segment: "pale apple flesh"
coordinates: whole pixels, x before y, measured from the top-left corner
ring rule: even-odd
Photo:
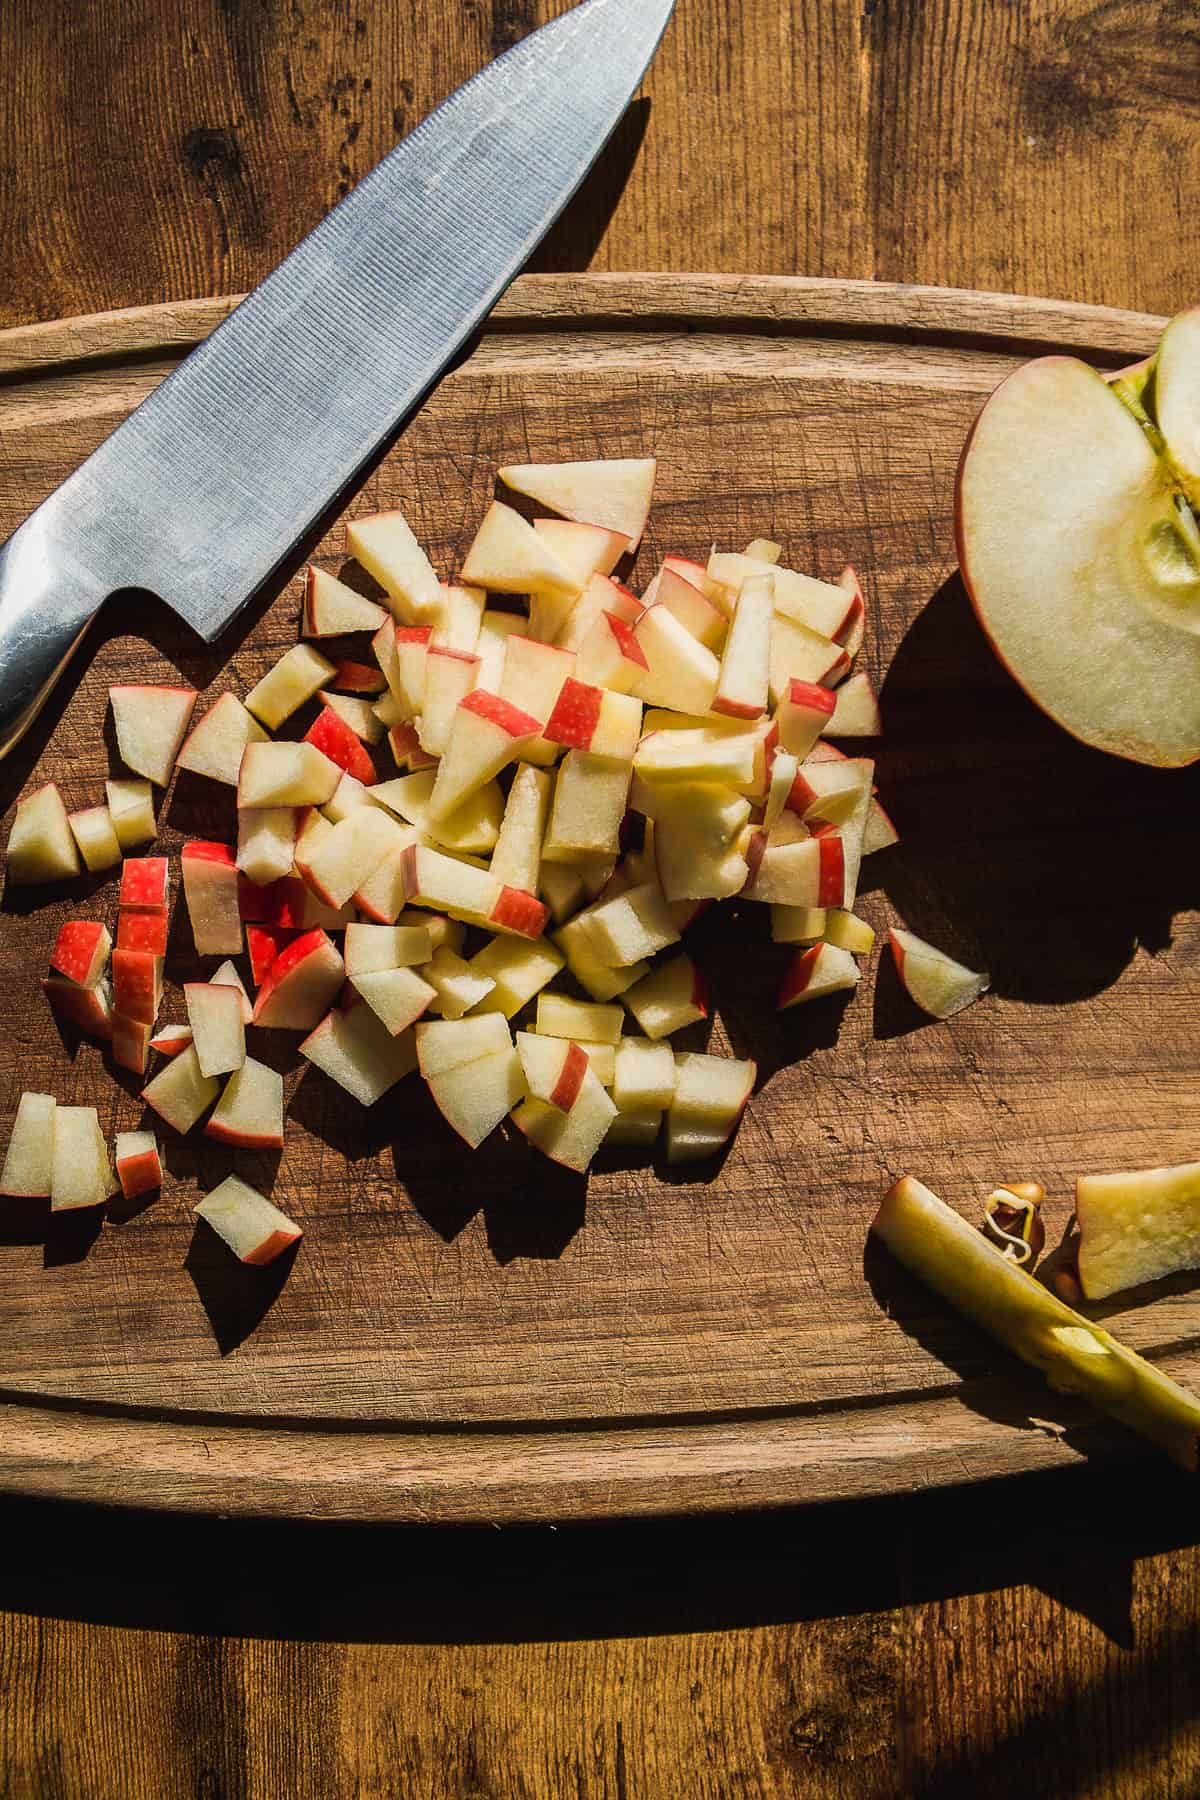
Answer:
[[[1087,1300],[1100,1300],[1116,1292],[1181,1271],[1200,1267],[1200,1162],[1173,1167],[1078,1177],[1076,1184],[1076,1218],[1079,1230],[1078,1276]]]

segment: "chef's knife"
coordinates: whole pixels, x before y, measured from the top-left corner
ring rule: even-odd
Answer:
[[[580,183],[619,120],[651,59],[672,10],[673,0],[587,0],[525,39],[461,87],[382,162],[0,548],[0,757],[7,753],[30,725],[90,620],[111,592],[130,587],[154,591],[208,642],[216,636],[419,400],[511,281]]]

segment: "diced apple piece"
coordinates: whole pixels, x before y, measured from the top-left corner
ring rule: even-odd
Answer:
[[[123,762],[132,772],[164,787],[168,784],[197,698],[197,690],[188,687],[122,685],[110,687],[109,694],[119,753]]]
[[[404,831],[387,812],[377,806],[364,806],[337,824],[300,870],[304,878],[322,900],[332,907],[343,907],[362,883],[368,880],[390,853],[404,847]]]
[[[422,1076],[428,1081],[483,1059],[506,1052],[512,1048],[511,1032],[502,1015],[492,1012],[457,1021],[421,1022],[414,1029],[417,1058]]]
[[[374,665],[350,660],[337,662],[331,686],[353,695],[371,696],[381,694],[386,684],[386,679],[382,670]],[[382,721],[373,706],[372,711],[378,723],[382,725],[392,721]]]
[[[57,784],[49,783],[19,802],[10,832],[7,853],[7,876],[12,883],[21,885],[53,882],[72,878],[80,872],[80,860],[68,815]]]
[[[875,765],[871,758],[818,758],[811,756],[796,772],[788,798],[788,808],[807,821],[817,819],[841,825],[857,812],[863,797],[871,792]]]
[[[510,1042],[510,1046],[456,1068],[426,1077],[431,1095],[446,1120],[471,1148],[477,1148],[524,1096],[524,1081],[520,1059]]]
[[[412,845],[402,853],[405,904],[446,912],[453,917],[476,923],[485,922],[500,898],[501,888],[487,870],[457,859],[424,845]]]
[[[782,1010],[825,994],[852,988],[860,981],[860,971],[849,951],[827,942],[819,942],[799,952],[786,973],[777,998],[777,1009]]]
[[[707,983],[689,955],[681,954],[655,968],[620,997],[647,1037],[657,1041],[707,1016],[709,1008]]]
[[[496,500],[490,506],[469,549],[461,571],[463,583],[499,593],[544,593],[553,598],[571,599],[580,592],[580,585],[568,565],[556,554],[546,538],[538,534],[516,511]]]
[[[726,898],[742,891],[749,876],[748,865],[738,846],[750,815],[750,802],[720,786],[669,783],[656,790],[642,783],[642,800],[649,798],[654,807],[653,859],[656,876],[668,903],[684,900]]]
[[[595,573],[610,577],[619,560],[631,550],[630,539],[622,533],[574,520],[538,518],[533,521],[533,529],[569,569],[582,588]]]
[[[853,596],[841,587],[747,555],[713,552],[708,561],[708,575],[736,591],[748,575],[774,572],[776,610],[813,631],[840,642],[856,615]]]
[[[231,786],[237,786],[242,757],[247,744],[268,741],[268,734],[234,694],[227,692],[222,694],[186,738],[176,758],[176,766]]]
[[[164,1056],[175,1057],[192,1044],[191,1026],[180,1024],[169,1024],[157,1028],[151,1038],[151,1047]]]
[[[564,682],[544,729],[544,735],[552,743],[624,763],[630,762],[637,748],[641,728],[642,708],[640,699],[581,682],[573,677]]]
[[[499,692],[502,679],[508,639],[512,634],[525,635],[530,634],[530,621],[524,614],[486,609],[482,616],[475,652],[480,659],[476,685],[489,691]]]
[[[726,615],[707,598],[702,590],[667,563],[656,578],[653,603],[664,606],[702,645],[714,652],[720,650],[726,631]],[[647,595],[646,604],[652,603]]]
[[[888,939],[901,982],[917,1006],[934,1018],[943,1019],[949,1018],[977,1000],[990,986],[988,975],[970,970],[909,931],[895,928],[889,931]]]
[[[809,753],[824,729],[828,729],[836,706],[836,697],[830,690],[819,684],[806,683],[793,679],[778,706],[776,716],[781,748],[802,759]]]
[[[495,777],[506,764],[521,756],[530,739],[538,735],[540,722],[499,696],[477,687],[458,706],[446,751],[439,764],[434,789],[429,802],[429,818],[440,821],[455,812],[473,792]]]
[[[388,744],[397,767],[414,771],[435,767],[438,760],[423,749],[420,743],[417,727],[412,721],[405,721],[390,728],[388,732]]]
[[[784,700],[793,680],[809,685],[820,684],[831,687],[847,673],[850,667],[850,656],[845,647],[777,612],[772,622],[769,684],[772,703],[777,706]]]
[[[52,1213],[104,1204],[112,1191],[113,1178],[105,1141],[100,1129],[97,1109],[93,1107],[57,1105],[54,1119],[50,1194]]]
[[[373,704],[372,711],[389,739],[389,748],[391,748],[391,733],[394,727],[411,721],[406,720],[403,710],[390,691]]]
[[[352,978],[355,989],[393,1037],[412,1026],[428,1009],[437,996],[437,990],[414,969],[397,967],[360,974]]]
[[[161,1187],[163,1175],[162,1163],[156,1136],[152,1131],[118,1131],[115,1141],[115,1166],[123,1197],[127,1200],[132,1200]]]
[[[621,1111],[662,1111],[671,1104],[675,1093],[677,1077],[675,1056],[668,1044],[647,1039],[622,1036],[616,1047],[612,1097]]]
[[[583,636],[577,655],[577,675],[581,682],[622,694],[628,693],[648,667],[647,660],[632,626],[617,615],[606,611],[591,626]]]
[[[486,593],[483,589],[461,584],[441,584],[438,621],[433,628],[431,646],[445,647],[469,654],[475,653],[486,602]]]
[[[156,823],[153,807],[153,791],[149,781],[138,779],[108,779],[105,784],[108,807],[114,831],[123,852],[153,840],[156,835]]]
[[[184,983],[184,995],[196,1053],[203,1076],[216,1076],[229,1073],[242,1067],[246,1054],[241,994],[233,987],[205,982]]]
[[[50,960],[50,967],[81,986],[93,986],[102,976],[108,964],[112,943],[108,929],[103,923],[77,920],[65,922],[59,929]]]
[[[565,1112],[536,1098],[526,1099],[513,1113],[513,1122],[534,1145],[551,1159],[579,1173],[585,1172],[606,1137],[618,1110],[590,1066],[584,1069],[580,1088],[569,1110]]]
[[[615,1044],[621,1037],[624,1014],[620,1005],[607,1005],[577,1001],[566,996],[542,992],[538,997],[536,1031],[541,1036],[576,1039]]]
[[[318,926],[328,931],[341,929],[354,917],[353,907],[333,908],[316,896],[299,876],[292,876],[275,883],[268,889],[258,890],[271,898],[266,923],[289,930],[308,930]]]
[[[253,1025],[275,1029],[312,1031],[334,1000],[343,985],[345,974],[342,958],[322,928],[315,928],[302,934],[279,952],[260,983],[255,1004]]]
[[[406,851],[421,840],[416,828],[404,828],[408,841],[389,852],[367,880],[362,881],[353,896],[353,905],[371,921],[381,924],[390,924],[396,921],[406,904],[404,871]]]
[[[622,534],[635,549],[644,532],[655,481],[656,461],[652,458],[618,458],[592,461],[504,465],[499,471],[500,478],[510,487],[567,518]]]
[[[676,1056],[676,1088],[667,1112],[667,1162],[689,1161],[712,1153],[734,1132],[752,1092],[758,1069],[755,1061],[724,1058],[704,1053],[681,1053]],[[716,1135],[716,1142],[709,1141],[709,1133]]]
[[[346,927],[344,955],[347,976],[352,980],[358,975],[391,969],[417,967],[430,961],[434,954],[433,935],[427,925],[394,926],[354,923]]]
[[[322,806],[330,800],[338,786],[343,771],[313,744],[304,742],[250,743],[244,752],[239,775],[237,805],[243,808],[282,806]]]
[[[255,885],[264,886],[290,873],[296,853],[297,809],[292,807],[238,809],[238,843],[236,855],[236,865]]]
[[[625,967],[679,941],[680,936],[657,882],[642,884],[625,892],[597,902],[580,918],[585,921],[588,941],[597,959],[612,967]]]
[[[112,1029],[112,999],[109,983],[102,979],[92,987],[82,987],[69,980],[51,977],[42,980],[42,989],[57,1019],[101,1041],[109,1041]]]
[[[717,689],[712,705],[713,712],[734,718],[757,719],[766,712],[769,696],[769,672],[774,583],[771,574],[748,576],[742,583],[724,646]]]
[[[748,851],[748,862],[751,873],[743,893],[746,898],[765,903],[808,908],[842,907],[847,899],[845,857],[842,837],[837,831],[829,831],[823,835],[785,843],[768,843],[761,832],[752,839]]]
[[[607,614],[633,626],[645,610],[636,595],[625,585],[608,576],[593,575],[578,598],[572,602],[548,602],[543,596],[535,596],[531,604],[531,630],[534,636],[557,643],[563,650],[578,653],[600,619]]]
[[[569,750],[559,768],[549,822],[541,851],[547,862],[594,862],[598,856],[615,856],[619,848],[620,827],[626,811],[632,765],[578,750]]]
[[[163,962],[161,957],[145,952],[118,949],[112,955],[113,1000],[116,1012],[139,1024],[153,1026],[161,1002],[163,981]]]
[[[258,1266],[269,1264],[298,1241],[303,1234],[301,1227],[257,1191],[234,1175],[229,1175],[192,1210],[211,1227],[236,1257],[243,1263]]]
[[[309,644],[300,643],[288,650],[246,696],[244,706],[263,725],[273,731],[317,693],[334,675],[335,665]]]
[[[522,764],[516,770],[495,842],[490,865],[492,876],[503,884],[534,894],[538,891],[541,853],[552,789],[552,778],[546,771]]]
[[[478,1014],[501,1013],[510,1018],[544,988],[563,967],[563,957],[554,947],[544,942],[517,942],[495,937],[470,960],[469,966],[476,975],[486,977],[494,984],[491,990],[477,1005]]]
[[[874,795],[869,804],[862,845],[863,856],[888,848],[899,841],[900,835],[890,817]]]
[[[283,1077],[275,1070],[247,1055],[241,1066],[232,1073],[211,1116],[203,1129],[205,1136],[246,1149],[259,1150],[283,1148]]]
[[[165,912],[169,901],[169,860],[165,857],[144,857],[140,858],[126,858],[123,864],[119,896],[119,905],[122,911]]]
[[[544,729],[555,708],[565,683],[572,677],[577,662],[574,651],[540,641],[529,635],[511,634],[507,640],[502,675],[498,691],[501,697],[537,721],[540,733],[525,745],[520,753],[523,760],[541,765],[555,762],[559,747],[544,736]]]
[[[167,1062],[142,1091],[141,1099],[178,1132],[185,1134],[195,1125],[204,1112],[219,1096],[219,1082],[213,1077],[206,1077],[202,1073],[194,1044],[190,1045]]]
[[[219,843],[192,841],[182,846],[181,861],[184,890],[195,947],[198,954],[225,956],[240,954],[242,947],[242,931],[236,858],[229,847]]]
[[[331,826],[339,824],[360,808],[378,804],[373,797],[376,782],[369,787],[351,773],[343,772],[332,797],[320,810],[320,816]],[[305,863],[328,834],[316,827],[313,821],[314,838],[298,848],[298,855]]]
[[[299,1046],[302,1054],[364,1106],[370,1106],[416,1067],[415,1043],[411,1030],[393,1037],[368,1005],[360,1003],[349,1010],[332,1010]]]
[[[121,860],[121,850],[107,806],[96,805],[68,814],[72,834],[89,872],[97,873],[114,866]]]
[[[169,920],[166,911],[141,911],[122,909],[118,916],[117,948],[147,953],[164,958],[167,949],[169,932]]]
[[[821,935],[828,943],[844,949],[856,955],[866,955],[873,947],[876,934],[870,925],[850,911],[841,909],[831,909],[826,913],[825,924]]]
[[[645,731],[634,760],[635,771],[649,781],[664,783],[673,781],[704,784],[721,783],[740,789],[754,786],[761,741],[756,732],[714,722],[711,727],[654,728],[649,715],[645,722]]]
[[[611,1123],[604,1142],[606,1148],[652,1149],[659,1136],[663,1115],[661,1110],[650,1108],[620,1108]]]
[[[1070,1308],[921,1183],[905,1176],[886,1195],[870,1229],[906,1268],[976,1324],[1043,1373],[1057,1391],[1077,1394],[1164,1447],[1175,1461],[1192,1473],[1197,1469],[1200,1438],[1200,1401],[1112,1337],[1104,1328]]]
[[[444,944],[421,970],[422,976],[433,989],[436,997],[430,1004],[429,1010],[440,1014],[445,1020],[460,1020],[468,1011],[476,1007],[492,993],[496,985],[492,977],[477,970]]]
[[[1076,1182],[1076,1217],[1079,1229],[1078,1273],[1084,1296],[1090,1301],[1102,1300],[1113,1293],[1200,1266],[1200,1162],[1173,1167],[1079,1177]]]
[[[460,702],[473,690],[477,680],[480,659],[475,655],[443,646],[431,645],[427,651],[423,707],[418,732],[421,747],[431,757],[441,757],[447,749]]]
[[[660,604],[655,604],[642,613],[635,627],[638,642],[648,665],[635,684],[633,691],[648,704],[701,714],[711,710],[720,679],[720,665],[713,652],[700,643],[672,612]]]
[[[376,714],[374,706],[367,700],[357,697],[325,692],[322,696],[322,709],[333,713],[349,728],[354,735],[368,745],[380,742],[384,735],[384,727]]]
[[[243,1024],[251,1024],[253,1015],[253,1005],[247,993],[239,973],[231,960],[227,960],[218,968],[210,979],[212,985],[233,989],[239,996]]]
[[[304,637],[317,638],[377,630],[387,615],[375,602],[366,599],[329,573],[315,566],[310,566],[307,571],[302,627]]]
[[[590,1065],[588,1054],[580,1044],[571,1040],[519,1031],[516,1035],[516,1047],[520,1057],[527,1090],[531,1097],[562,1112],[569,1111],[578,1097]]]
[[[606,1002],[625,992],[645,975],[649,966],[644,959],[622,968],[610,968],[597,957],[588,934],[586,915],[581,915],[555,933],[556,941],[562,950],[571,974],[595,1002]]]
[[[528,939],[540,939],[549,916],[549,909],[534,895],[509,886],[502,886],[496,901],[484,922],[493,929]]]
[[[148,1062],[152,1025],[132,1018],[118,1011],[114,1011],[111,1020],[111,1050],[114,1064],[137,1074],[144,1074]]]
[[[0,1178],[0,1195],[8,1197],[48,1197],[51,1191],[56,1101],[53,1096],[27,1091],[20,1096]]]
[[[875,693],[868,675],[864,671],[853,675],[837,690],[834,709],[823,729],[833,737],[876,737],[882,732],[882,721]]]
[[[317,716],[305,734],[302,742],[313,746],[332,763],[366,785],[373,785],[377,778],[377,772],[369,751],[344,717],[324,702]]]
[[[783,944],[814,944],[822,940],[831,909],[773,904],[771,910],[772,942]]]
[[[550,907],[552,916],[556,922],[562,922],[582,904],[588,895],[583,870],[567,864],[558,864],[542,861],[538,875],[538,889]]]
[[[347,522],[347,548],[365,570],[386,590],[396,617],[410,623],[422,624],[437,616],[439,608],[439,589],[436,574],[401,511],[391,511]]]

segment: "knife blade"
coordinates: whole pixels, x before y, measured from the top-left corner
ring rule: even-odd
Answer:
[[[7,754],[32,722],[93,616],[110,593],[132,587],[152,590],[209,642],[223,629],[425,393],[520,269],[577,188],[623,114],[664,32],[675,0],[583,0],[575,9],[525,38],[461,87],[382,161],[275,270],[0,547],[0,758]]]

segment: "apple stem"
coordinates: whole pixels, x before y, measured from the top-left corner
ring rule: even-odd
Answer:
[[[1036,1182],[1022,1182],[995,1189],[985,1200],[983,1232],[1001,1251],[1006,1258],[1031,1271],[1045,1245],[1045,1226],[1039,1212],[1045,1191]]]
[[[1179,1465],[1193,1473],[1200,1464],[1200,1400],[1094,1323],[1064,1303],[917,1180],[905,1176],[885,1195],[871,1228],[906,1268],[1022,1359],[1041,1370],[1052,1389],[1082,1396],[1122,1423],[1162,1446]]]

